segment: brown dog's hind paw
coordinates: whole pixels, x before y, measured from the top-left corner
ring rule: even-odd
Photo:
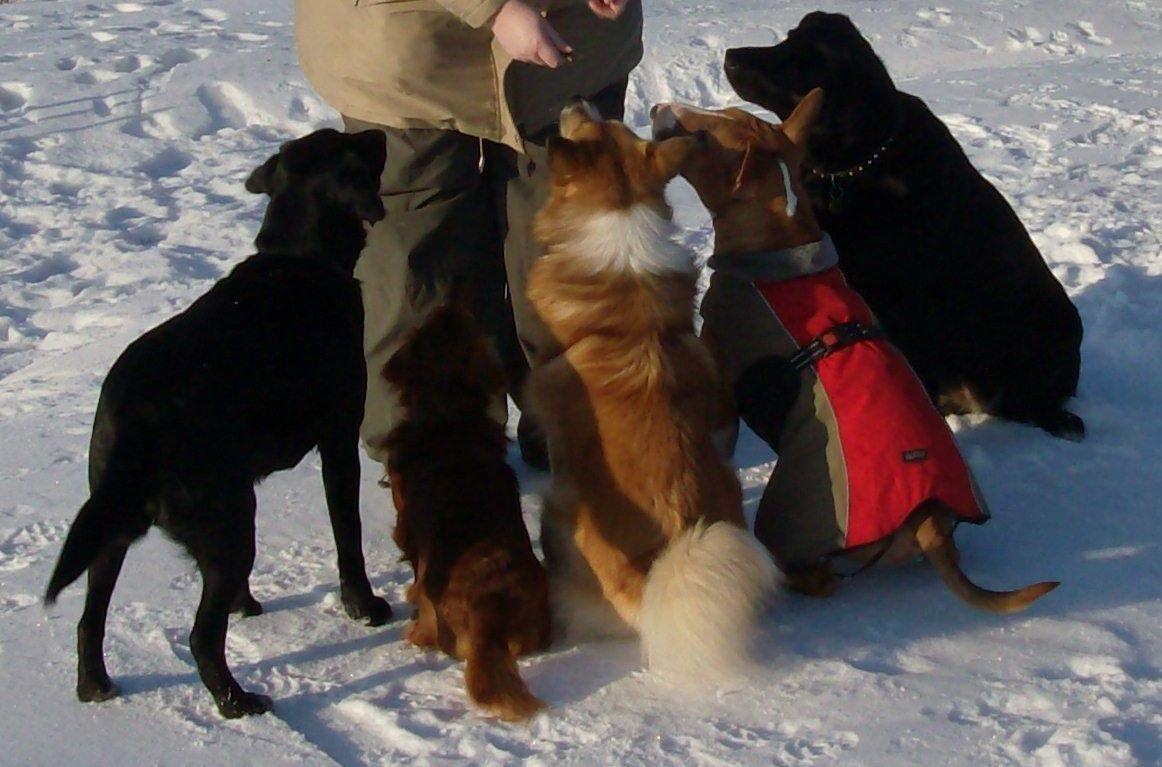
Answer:
[[[405,630],[403,638],[418,648],[431,648],[437,646],[437,638],[434,632],[417,619],[411,622]]]

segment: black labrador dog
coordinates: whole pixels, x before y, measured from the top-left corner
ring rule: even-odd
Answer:
[[[263,713],[272,706],[268,697],[244,691],[229,672],[224,653],[229,612],[256,614],[263,610],[249,591],[248,578],[255,558],[255,483],[273,472],[293,467],[313,448],[319,448],[326,499],[337,549],[342,601],[348,615],[379,626],[392,616],[388,602],[374,595],[365,571],[358,504],[359,484],[358,437],[366,387],[360,290],[352,272],[365,240],[365,225],[385,217],[378,190],[386,153],[383,135],[375,130],[352,135],[324,129],[286,144],[246,180],[247,190],[271,196],[253,254],[187,309],[131,343],[114,364],[102,387],[91,440],[89,470],[90,496],[73,523],[47,589],[46,603],[88,569],[88,592],[78,628],[78,697],[83,701],[105,700],[117,694],[104,665],[103,642],[108,603],[129,545],[156,525],[185,547],[199,567],[204,585],[189,643],[200,675],[224,717]]]
[[[813,11],[776,46],[727,50],[724,70],[737,95],[786,118],[801,99],[815,87],[822,87],[827,97],[808,144],[811,171],[806,183],[822,225],[836,242],[845,275],[868,302],[895,343],[902,349],[935,401],[947,413],[981,412],[1036,425],[1058,437],[1077,440],[1084,436],[1084,422],[1062,406],[1077,391],[1082,323],[1076,310],[1007,201],[970,163],[955,138],[920,98],[898,91],[882,62],[851,21],[844,15]]]

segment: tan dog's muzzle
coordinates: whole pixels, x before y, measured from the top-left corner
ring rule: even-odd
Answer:
[[[601,122],[603,118],[595,107],[585,100],[579,99],[563,109],[560,115],[560,123],[559,134],[562,138],[573,139],[581,128],[588,124]]]

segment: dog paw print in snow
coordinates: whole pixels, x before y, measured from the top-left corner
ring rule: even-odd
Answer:
[[[1085,40],[1091,44],[1098,46],[1107,46],[1112,44],[1112,39],[1097,34],[1093,23],[1088,21],[1077,21],[1075,26]]]
[[[1029,26],[1019,29],[1010,29],[1008,32],[1009,39],[1006,46],[1011,50],[1030,50],[1045,42],[1045,35],[1038,29],[1034,27]]]
[[[21,82],[2,82],[0,86],[0,112],[8,113],[23,110],[32,94],[31,86]]]
[[[1072,41],[1068,33],[1062,30],[1054,30],[1048,36],[1036,27],[1028,26],[1021,29],[1009,29],[1006,45],[1011,51],[1034,50],[1041,50],[1052,55],[1080,55],[1085,53],[1085,48],[1082,44]]]
[[[923,22],[929,26],[936,27],[950,26],[951,22],[951,13],[950,9],[941,7],[936,7],[918,10],[915,15]]]

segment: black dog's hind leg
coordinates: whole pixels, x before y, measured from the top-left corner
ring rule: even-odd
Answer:
[[[255,502],[252,488],[246,488],[248,497],[244,503],[221,509],[222,518],[213,521],[222,525],[218,535],[199,536],[191,550],[197,560],[203,581],[203,590],[190,638],[190,648],[202,680],[214,699],[222,715],[227,718],[264,713],[273,706],[269,697],[244,691],[232,675],[225,661],[225,644],[230,610],[241,592],[247,589],[247,579],[254,562],[255,548],[254,510]]]
[[[83,612],[77,628],[78,673],[76,690],[78,699],[84,702],[94,702],[107,700],[118,695],[118,689],[111,681],[104,662],[103,645],[109,603],[127,551],[127,545],[111,545],[99,554],[88,570],[88,589]]]
[[[337,550],[342,602],[347,613],[353,619],[367,619],[368,624],[374,626],[381,625],[391,618],[392,613],[387,601],[374,595],[366,573],[366,567],[362,549],[362,535],[358,504],[360,472],[357,429],[348,431],[319,444],[326,500]]]

